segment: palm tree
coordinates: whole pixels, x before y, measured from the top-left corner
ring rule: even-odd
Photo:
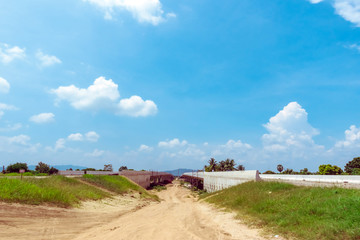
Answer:
[[[206,166],[206,167],[210,172],[215,171],[216,171],[217,167],[217,163],[215,159],[214,158],[210,158],[209,162],[208,160],[209,166]]]

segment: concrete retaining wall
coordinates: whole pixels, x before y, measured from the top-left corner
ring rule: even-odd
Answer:
[[[202,178],[204,181],[204,189],[208,191],[208,192],[212,192],[220,190],[236,185],[249,181],[256,181],[260,180],[259,173],[257,170],[248,170],[246,171],[242,171],[220,172],[194,172],[184,173],[184,175],[193,177],[198,178]]]

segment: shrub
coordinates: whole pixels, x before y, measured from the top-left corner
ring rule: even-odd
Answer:
[[[276,173],[270,170],[266,170],[268,171],[263,172],[263,174],[274,174]]]
[[[7,166],[6,172],[9,173],[19,173],[20,168],[21,169],[24,169],[27,173],[28,169],[28,167],[26,163],[21,163],[17,162],[17,163],[9,165],[10,166]]]

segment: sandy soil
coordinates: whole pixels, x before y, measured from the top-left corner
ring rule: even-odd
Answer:
[[[141,201],[135,197],[120,197],[102,202],[87,202],[79,209],[64,209],[45,207],[36,207],[14,204],[0,204],[0,239],[62,239],[91,240],[134,239],[139,240],[144,239],[148,240],[159,239],[182,239],[186,240],[195,239],[247,239],[257,240],[266,239],[259,234],[259,230],[252,229],[234,219],[232,214],[218,211],[207,204],[196,201],[191,192],[175,183],[157,195],[163,200],[159,203]]]

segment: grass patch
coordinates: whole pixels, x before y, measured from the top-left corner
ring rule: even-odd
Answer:
[[[156,185],[151,188],[151,189],[155,190],[159,192],[163,190],[166,190],[168,188],[166,186],[160,185]]]
[[[300,187],[285,183],[273,182],[249,182],[214,193],[201,195],[200,197],[206,201],[236,212],[241,216],[247,216],[258,225],[267,227],[272,229],[284,236],[302,239],[360,239],[360,191],[355,189],[308,187]]]
[[[75,179],[61,176],[53,176],[41,179],[33,178],[28,178],[22,180],[18,179],[0,178],[0,201],[22,203],[35,205],[46,204],[63,207],[77,206],[82,200],[97,200],[105,197],[109,197],[110,195],[94,187],[89,186],[80,182]]]
[[[83,175],[82,179],[88,182],[116,193],[121,194],[129,193],[134,191],[140,193],[141,197],[150,199],[159,200],[158,196],[151,194],[143,188],[140,186],[130,181],[126,178],[122,176],[111,176],[103,175],[105,176],[99,175],[95,175],[85,174],[87,175]]]

